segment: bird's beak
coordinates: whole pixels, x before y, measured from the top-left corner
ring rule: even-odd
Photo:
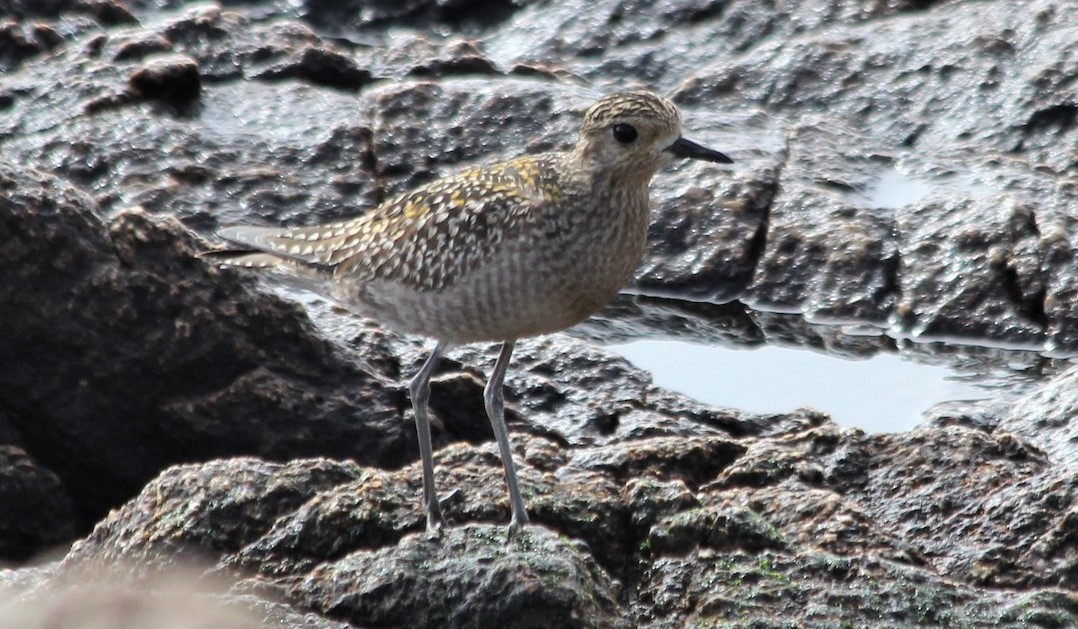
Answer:
[[[676,157],[702,160],[717,163],[732,164],[733,160],[721,152],[705,147],[683,137],[679,137],[674,143],[664,150],[671,152]]]

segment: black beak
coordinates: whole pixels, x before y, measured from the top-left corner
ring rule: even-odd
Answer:
[[[702,160],[717,163],[732,164],[733,160],[721,152],[707,148],[683,137],[679,137],[675,142],[666,149],[676,157]]]

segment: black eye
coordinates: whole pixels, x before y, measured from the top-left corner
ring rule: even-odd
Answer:
[[[629,144],[636,140],[638,136],[637,130],[632,125],[621,123],[613,126],[612,131],[615,140],[623,144]]]

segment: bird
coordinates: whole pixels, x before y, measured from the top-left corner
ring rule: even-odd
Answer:
[[[453,347],[469,343],[501,342],[500,352],[484,389],[485,409],[496,440],[511,502],[510,537],[530,523],[516,473],[504,417],[503,383],[517,340],[557,332],[584,320],[611,300],[627,284],[644,253],[650,214],[649,184],[658,170],[677,158],[732,165],[729,156],[682,137],[682,116],[672,101],[644,88],[604,95],[585,111],[576,143],[568,150],[540,153],[476,167],[432,181],[390,199],[355,218],[314,226],[280,227],[230,226],[217,231],[229,246],[201,254],[224,266],[273,269],[315,281],[320,290],[349,310],[399,332],[431,338],[437,343],[409,384],[423,475],[423,509],[428,533],[440,535],[447,526],[436,491],[428,404],[430,378],[444,353]]]

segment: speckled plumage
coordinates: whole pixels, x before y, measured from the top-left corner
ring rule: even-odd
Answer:
[[[726,163],[729,158],[681,138],[681,117],[672,102],[644,90],[604,97],[586,112],[577,144],[571,151],[533,155],[472,169],[430,183],[398,196],[359,218],[320,226],[288,228],[229,227],[220,232],[221,237],[247,248],[208,253],[211,258],[236,266],[281,268],[326,280],[334,296],[347,307],[397,330],[436,338],[440,343],[411,386],[424,467],[428,527],[436,529],[443,525],[433,486],[426,408],[426,381],[444,347],[476,341],[506,341],[486,393],[488,412],[501,448],[513,504],[513,528],[528,522],[509,455],[501,411],[501,382],[515,339],[560,330],[579,322],[610,300],[630,277],[642,255],[649,217],[648,184],[658,168],[678,156]]]

